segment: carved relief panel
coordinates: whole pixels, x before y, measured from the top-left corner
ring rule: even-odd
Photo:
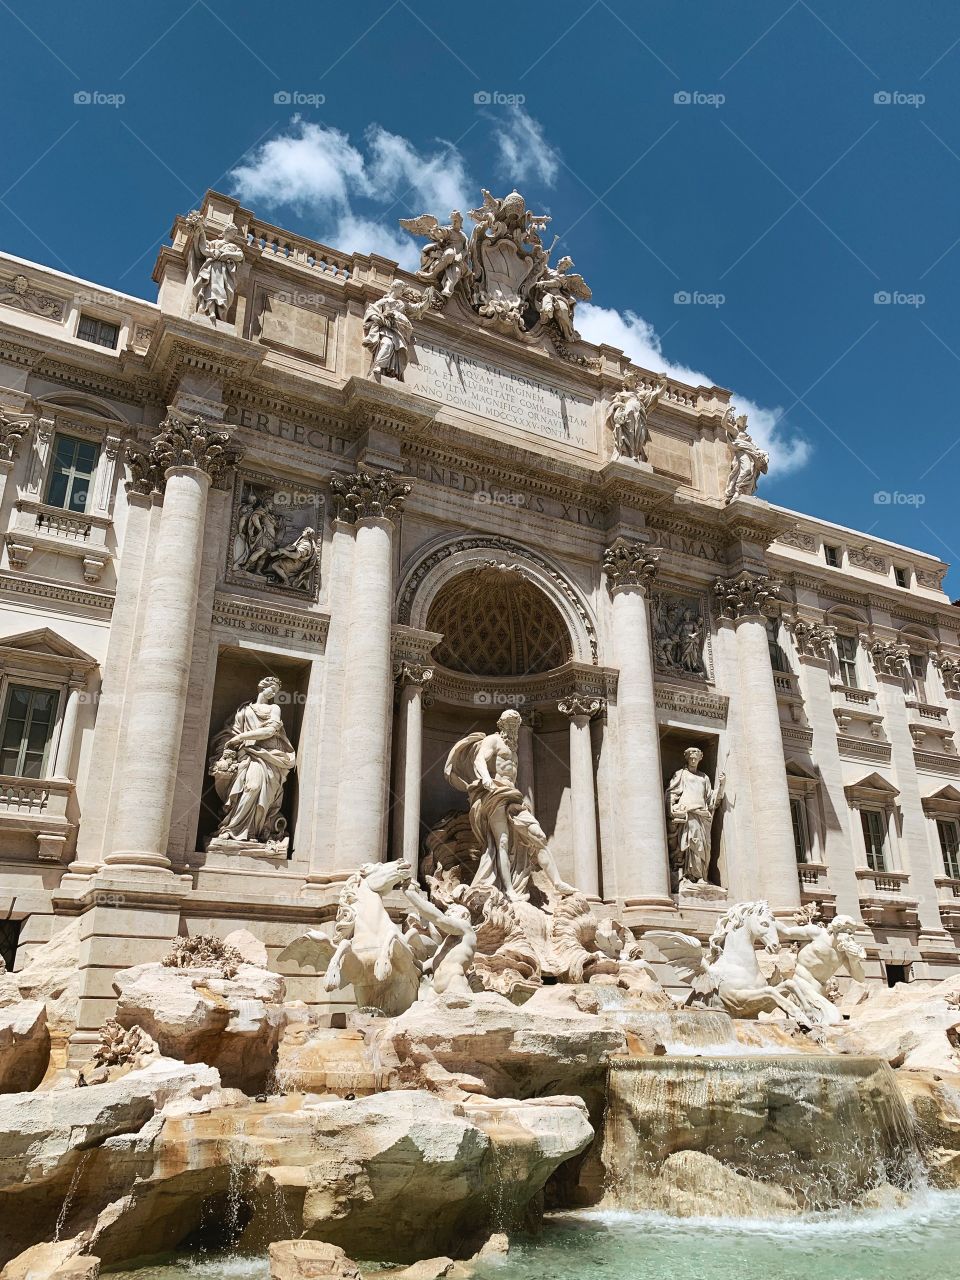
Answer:
[[[651,602],[655,673],[662,676],[705,682],[710,679],[709,632],[709,617],[703,596],[698,593],[664,590],[653,593]]]
[[[295,595],[312,600],[316,598],[320,583],[320,557],[324,512],[324,497],[319,489],[294,483],[287,483],[264,475],[245,473],[238,475],[235,491],[225,577],[226,582]]]

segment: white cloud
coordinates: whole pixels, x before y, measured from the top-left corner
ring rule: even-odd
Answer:
[[[378,198],[396,200],[401,206],[401,214],[408,208],[416,207],[416,212],[430,212],[444,219],[450,211],[457,208],[464,212],[467,205],[473,202],[470,195],[472,184],[466,173],[464,158],[452,143],[439,141],[438,150],[430,154],[422,154],[405,138],[390,133],[379,126],[371,126],[366,135],[371,153],[367,171]]]
[[[652,324],[632,311],[620,312],[613,308],[604,308],[591,303],[579,303],[576,314],[578,328],[584,338],[593,343],[603,343],[620,348],[638,365],[654,372],[663,372],[671,377],[694,386],[712,386],[718,384],[709,375],[669,361],[663,354],[661,339]],[[812,452],[810,443],[805,438],[785,432],[782,420],[782,407],[767,408],[733,391],[732,400],[740,412],[748,414],[750,435],[770,454],[770,474],[781,476],[805,466]]]
[[[251,159],[231,172],[233,188],[239,198],[269,206],[290,206],[301,212],[309,208],[325,218],[331,211],[346,210],[353,196],[369,194],[370,188],[364,157],[350,142],[347,135],[336,129],[309,123],[294,116],[291,134],[270,139],[257,150]]]
[[[560,167],[558,154],[547,141],[541,125],[520,106],[494,108],[496,114],[491,113],[494,140],[498,150],[497,161],[497,174],[515,186],[536,179],[549,187],[554,186]]]

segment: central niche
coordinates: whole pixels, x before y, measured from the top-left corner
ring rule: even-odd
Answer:
[[[529,581],[519,567],[492,563],[468,571],[441,588],[429,609],[427,628],[444,635],[433,654],[437,662],[450,670],[480,676],[518,676],[543,673],[567,663],[573,654],[569,634],[559,610],[538,587]]]

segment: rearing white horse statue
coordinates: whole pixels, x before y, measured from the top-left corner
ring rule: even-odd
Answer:
[[[288,946],[278,957],[325,974],[324,989],[331,992],[352,984],[359,1009],[374,1009],[387,1016],[395,1016],[407,1010],[417,999],[421,976],[421,968],[401,929],[390,917],[383,903],[383,895],[411,880],[411,867],[405,860],[375,864],[365,864],[347,880],[341,892],[334,932],[336,943],[320,930],[310,930]]]
[[[776,922],[769,905],[763,901],[737,903],[720,917],[705,949],[695,937],[677,931],[653,930],[645,933],[643,939],[653,941],[664,956],[694,988],[690,1003],[725,1009],[734,1018],[755,1018],[762,1011],[781,1010],[792,1018],[802,1017],[802,1011],[781,991],[767,983],[759,967],[755,949],[758,942],[770,953],[777,953],[781,947]]]

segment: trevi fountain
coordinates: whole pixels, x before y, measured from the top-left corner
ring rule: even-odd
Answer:
[[[419,884],[404,860],[364,865],[343,884],[333,928],[308,930],[279,957],[320,975],[326,992],[353,988],[355,1011],[327,1018],[285,997],[284,982],[251,932],[179,938],[163,961],[136,965],[115,975],[116,1008],[87,1064],[68,1069],[57,1052],[74,1017],[77,938],[68,928],[0,987],[0,1154],[4,1280],[117,1272],[132,1278],[394,1275],[405,1280],[496,1275],[502,1280],[555,1276],[806,1276],[829,1258],[834,1277],[932,1276],[950,1265],[960,1238],[960,1061],[960,977],[920,990],[867,988],[852,921],[806,908],[785,919],[760,900],[737,903],[719,915],[708,941],[664,928],[639,940],[560,876],[541,826],[517,783],[519,713],[506,709],[489,732],[471,732],[450,750],[444,776],[469,805],[436,834]],[[215,741],[225,818],[215,840],[266,838],[291,763],[269,680]],[[689,751],[665,798],[691,878],[704,867],[716,784],[699,769],[700,751]],[[668,991],[657,976],[667,963],[680,982]]]
[[[549,218],[485,190],[468,238],[461,213],[403,220],[423,244],[419,272],[291,238],[214,192],[176,224],[158,262],[159,304],[130,302],[129,344],[101,395],[149,405],[131,440],[78,395],[102,375],[63,373],[78,351],[61,335],[51,367],[27,360],[3,421],[3,484],[24,483],[0,583],[18,609],[1,648],[39,725],[51,680],[64,708],[33,783],[4,776],[0,852],[16,875],[16,960],[0,967],[0,1280],[215,1280],[637,1279],[942,1280],[960,1255],[960,988],[955,939],[960,872],[939,873],[935,830],[949,856],[960,810],[953,728],[960,670],[937,558],[909,551],[913,577],[888,588],[864,575],[893,571],[874,546],[816,576],[821,539],[854,536],[781,511],[755,495],[768,461],[721,388],[687,388],[582,341],[573,323],[587,284],[540,240]],[[63,413],[96,464],[95,513],[56,520],[36,495]],[[66,316],[52,273],[20,262],[5,298],[33,343]],[[893,591],[942,637],[917,692],[918,641],[895,629]],[[871,593],[870,620],[834,612],[826,593],[841,574]],[[113,552],[106,549],[115,510],[127,521],[108,652],[103,651]],[[885,866],[894,820],[902,826],[903,866]],[[471,494],[468,470],[487,468],[498,487]],[[41,561],[67,567],[76,581],[45,584]],[[311,311],[295,299],[316,276],[325,291]],[[516,512],[508,485],[533,485]],[[84,822],[75,822],[78,757]]]

